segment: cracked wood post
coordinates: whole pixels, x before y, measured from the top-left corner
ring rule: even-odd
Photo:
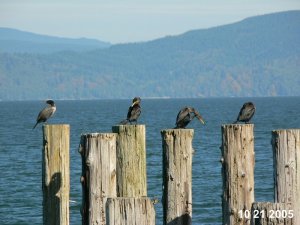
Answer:
[[[117,175],[117,197],[136,197],[147,196],[147,188],[146,165],[146,157],[145,134],[145,125],[118,125],[112,127],[112,131],[118,134],[117,139],[117,169],[116,167]]]
[[[252,204],[251,213],[251,225],[294,225],[293,220],[294,212],[290,211],[291,209],[291,204],[285,203],[260,202],[255,202]]]
[[[155,225],[155,211],[154,206],[150,198],[144,197],[135,198],[131,197],[118,197],[116,198],[110,198],[107,200],[106,209],[107,225],[135,225],[133,224],[140,225]]]
[[[161,130],[163,154],[163,197],[162,201],[163,207],[163,225],[190,225],[192,216],[192,151],[193,153],[192,143],[194,131],[193,129],[168,129],[168,130]]]
[[[69,202],[70,180],[70,160],[69,156],[70,136],[70,127],[66,124],[59,125],[43,125],[43,146],[42,177],[43,199],[43,225],[69,225]]]
[[[82,196],[82,206],[81,210],[82,216],[82,225],[105,225],[106,223],[105,213],[107,197],[116,197],[116,134],[110,133],[92,133],[90,134],[85,134],[81,135],[81,139],[79,147],[79,152],[82,158],[82,175],[81,180],[83,193]]]
[[[300,129],[289,129],[285,130],[278,130],[272,131],[273,160],[274,160],[273,167],[274,165],[274,192],[275,202],[291,203],[294,211],[294,224],[300,224]]]
[[[229,124],[227,125],[222,125],[221,132],[222,130],[222,148],[221,146],[222,156],[221,160],[222,166],[223,192],[222,197],[222,215],[223,225],[243,225],[250,224],[250,218],[241,218],[238,214],[238,210],[246,210],[251,211],[251,207],[254,200],[254,168],[255,164],[254,141],[253,133],[254,125],[252,124]]]

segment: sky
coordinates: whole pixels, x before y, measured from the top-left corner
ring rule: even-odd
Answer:
[[[300,10],[300,0],[121,0],[67,0],[0,0],[0,27],[7,27],[35,33],[62,37],[79,38],[83,37],[96,39],[112,43],[113,44],[119,43],[138,42],[151,40],[171,35],[177,35],[185,32],[191,30],[208,28],[240,21],[248,17],[289,10]]]

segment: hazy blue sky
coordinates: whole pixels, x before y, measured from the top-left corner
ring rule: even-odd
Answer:
[[[66,37],[83,37],[94,38],[114,43],[144,41],[153,39],[169,35],[179,34],[189,30],[204,28],[231,23],[252,16],[275,12],[300,9],[300,0],[192,0],[106,0],[71,0],[67,1],[61,0],[0,0],[0,27],[9,27],[33,32],[43,34]]]

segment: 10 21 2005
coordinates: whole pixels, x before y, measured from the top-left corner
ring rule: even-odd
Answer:
[[[253,210],[253,218],[265,218],[268,214],[268,218],[293,218],[294,216],[294,211],[292,210],[269,210],[267,214],[265,210],[259,211],[261,210]],[[249,210],[239,210],[238,212],[239,218],[244,219],[244,218],[249,219],[251,218],[251,211]]]

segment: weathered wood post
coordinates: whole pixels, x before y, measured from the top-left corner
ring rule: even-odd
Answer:
[[[127,198],[119,197],[117,198],[109,198],[107,201],[107,225],[132,225],[136,224],[141,225],[155,225],[155,211],[154,206],[150,199],[146,197],[132,198],[134,197]]]
[[[83,193],[82,198],[82,207],[81,211],[82,215],[82,225],[105,225],[106,223],[105,213],[106,205],[106,201],[108,197],[116,197],[116,134],[110,133],[91,133],[91,134],[82,134],[79,148],[82,158],[82,175],[81,180]]]
[[[222,148],[221,146],[222,156],[221,160],[222,164],[223,192],[222,199],[222,213],[223,225],[229,225],[250,224],[250,218],[241,217],[238,212],[241,210],[245,212],[246,210],[251,211],[251,206],[254,201],[254,176],[255,156],[254,149],[253,124],[230,124],[226,125],[222,125]]]
[[[292,219],[294,215],[294,213],[291,209],[291,205],[287,203],[283,203],[261,202],[254,202],[251,209],[251,215],[249,213],[245,214],[251,216],[251,224],[252,225],[295,225]]]
[[[70,125],[63,124],[59,125],[43,125],[43,146],[42,177],[43,199],[43,225],[69,225],[69,202],[70,180],[70,161],[69,157],[70,135]]]
[[[155,214],[154,207],[150,199],[144,197],[142,196],[147,196],[146,162],[145,126],[144,125],[118,125],[112,127],[112,131],[117,134],[117,164],[116,168],[117,174],[117,198],[108,198],[106,206],[107,225],[130,225],[134,224],[145,225],[155,225]]]
[[[291,203],[295,215],[294,220],[294,224],[300,224],[300,129],[290,129],[286,130],[278,130],[272,131],[272,139],[274,166],[274,180],[275,202],[286,203]]]
[[[112,131],[118,134],[117,139],[117,197],[136,197],[147,196],[147,189],[146,166],[146,157],[145,134],[145,125],[118,125],[112,127]]]
[[[161,133],[162,137],[163,159],[163,225],[190,225],[192,216],[192,154],[193,150],[192,146],[192,142],[194,131],[193,129],[170,129],[166,130],[162,130]]]

